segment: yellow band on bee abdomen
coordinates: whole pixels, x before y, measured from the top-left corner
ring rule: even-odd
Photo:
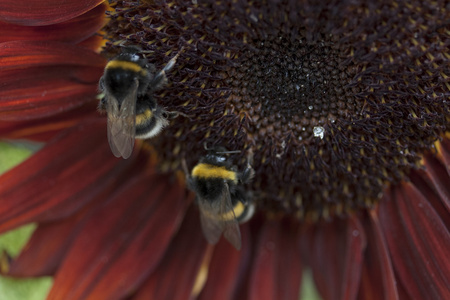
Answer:
[[[237,179],[236,172],[227,170],[225,167],[220,167],[213,165],[202,163],[201,163],[194,167],[192,171],[192,175],[193,177],[204,178],[215,178],[224,179],[236,182],[237,184]]]
[[[141,125],[143,124],[152,117],[153,114],[151,110],[149,109],[148,109],[143,112],[143,113],[136,115],[136,125]]]
[[[220,215],[220,218],[225,221],[233,220],[235,217],[238,218],[243,214],[245,210],[245,206],[242,202],[238,201],[236,205],[233,207],[233,211],[229,211]],[[234,210],[234,215],[233,213]]]
[[[134,72],[139,73],[144,76],[148,75],[147,74],[147,71],[137,64],[133,62],[126,61],[112,60],[111,62],[110,60],[106,66],[106,69],[120,69],[129,70]]]

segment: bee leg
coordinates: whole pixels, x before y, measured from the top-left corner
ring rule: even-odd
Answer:
[[[98,91],[103,92],[104,90],[104,77],[102,76],[99,81]]]
[[[252,168],[251,164],[253,164],[253,151],[251,150],[250,149],[247,158],[247,166],[245,170],[241,173],[240,180],[243,183],[245,183],[249,181],[254,177],[255,173],[254,169]]]
[[[247,156],[247,164],[249,165],[253,165],[253,160],[254,154],[252,149],[249,149]]]
[[[247,205],[248,201],[246,195],[246,194],[241,187],[239,187],[234,191],[233,198],[236,199],[245,205]]]
[[[161,108],[160,106],[156,105],[156,106],[151,108],[153,115],[158,121],[161,127],[163,128],[169,125],[169,121],[167,119],[166,115],[166,111]]]
[[[177,59],[181,52],[184,48],[184,47],[178,52],[179,53],[175,55],[167,64],[162,71],[163,72],[167,72],[171,70],[175,64]]]
[[[193,190],[193,182],[189,172],[187,166],[185,158],[184,159],[183,157],[181,162],[183,170],[186,176],[186,184],[188,188],[188,189]]]
[[[164,70],[158,72],[153,79],[150,84],[150,87],[151,85],[153,91],[159,90],[160,89],[167,84],[168,80]]]
[[[104,77],[102,76],[99,81],[98,90],[99,94],[97,96],[98,99],[100,100],[97,109],[100,111],[105,111],[106,103],[105,93],[104,90],[105,90],[104,85]]]
[[[255,173],[254,169],[249,165],[247,165],[246,169],[240,174],[240,178],[239,178],[241,182],[245,184],[246,183],[248,182],[254,177]]]
[[[181,115],[182,116],[190,119],[193,116],[187,115],[178,111],[166,111],[164,112],[167,119],[174,119]]]
[[[167,78],[166,72],[169,72],[173,67],[174,66],[179,55],[184,48],[182,48],[178,53],[178,54],[173,57],[161,71],[156,74],[151,83],[151,86],[153,86],[153,90],[157,90],[161,88],[166,84],[167,84],[168,79]]]
[[[103,112],[106,110],[106,96],[105,98],[104,94],[100,94],[98,95],[103,97],[102,98],[101,97],[97,107],[98,111]]]

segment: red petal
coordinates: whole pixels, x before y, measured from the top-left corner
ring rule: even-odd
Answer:
[[[19,276],[26,277],[54,275],[63,257],[66,253],[71,243],[76,235],[78,224],[86,212],[83,212],[61,221],[42,224],[37,228],[19,256],[12,262],[8,275],[11,276]]]
[[[104,58],[98,54],[86,48],[77,46],[72,44],[50,41],[14,41],[10,42],[5,42],[0,44],[0,71],[14,69],[18,69],[34,67],[62,65],[88,66],[93,67],[103,68],[106,62]]]
[[[429,178],[429,174],[422,170],[412,170],[409,175],[409,177],[414,186],[416,187],[429,203],[440,217],[446,228],[450,230],[450,211],[445,205],[441,198],[437,192]]]
[[[135,290],[154,269],[162,257],[180,223],[185,212],[186,201],[183,187],[169,183],[174,179],[164,175],[152,173],[151,175],[143,174],[125,186],[107,203],[98,209],[86,223],[71,248],[55,278],[54,285],[48,297],[49,300],[54,299],[121,299]]]
[[[47,118],[21,122],[4,122],[0,121],[0,137],[8,139],[27,139],[37,141],[48,141],[56,136],[55,135],[67,129],[75,126],[80,123],[90,122],[94,119],[98,119],[99,115],[96,109],[97,104],[93,103],[89,103],[79,108]]]
[[[186,215],[185,219],[180,229],[158,267],[152,274],[149,279],[144,282],[143,286],[132,299],[136,300],[141,299],[169,299],[173,300],[178,299],[182,300],[190,298],[196,278],[196,274],[198,274],[207,248],[207,244],[201,232],[199,216],[192,208]],[[176,288],[174,288],[174,282],[176,282]]]
[[[105,43],[105,41],[102,36],[98,35],[94,35],[79,43],[78,45],[84,47],[88,49],[90,49],[95,52],[100,52]]]
[[[255,259],[252,266],[252,271],[249,290],[249,299],[281,299],[288,299],[297,300],[299,295],[302,271],[302,266],[300,258],[300,250],[298,246],[298,235],[296,230],[290,227],[295,225],[279,222],[281,221],[268,221],[262,226],[260,234],[259,241],[256,247]]]
[[[39,118],[60,113],[77,107],[89,101],[94,101],[97,90],[98,81],[103,71],[101,68],[94,68],[67,66],[62,66],[58,67],[51,67],[31,68],[24,70],[11,70],[0,73],[0,80],[3,84],[0,93],[0,120],[25,120]]]
[[[0,22],[0,42],[24,40],[32,41],[33,40],[48,40],[64,42],[77,43],[89,37],[102,28],[105,23],[105,11],[108,7],[104,2],[90,11],[73,19],[57,24],[45,26],[24,26],[8,23]]]
[[[130,162],[116,159],[112,156],[106,138],[105,122],[96,122],[83,124],[70,130],[47,145],[25,162],[1,176],[0,195],[0,230],[4,231],[29,222],[55,220],[74,213],[87,203],[96,199],[104,184],[117,177]]]
[[[447,168],[443,165],[441,163],[437,158],[430,154],[424,155],[425,174],[431,182],[434,188],[437,192],[441,198],[442,203],[446,206],[447,210],[450,211],[450,179],[449,174]]]
[[[364,255],[364,262],[361,279],[361,284],[358,299],[372,300],[383,299],[399,299],[397,291],[397,287],[395,277],[386,242],[384,238],[381,226],[379,222],[377,214],[374,209],[369,212],[369,218],[365,218],[364,222],[368,243],[366,251]]]
[[[396,273],[404,286],[410,297],[414,299],[450,299],[449,281],[450,277],[450,261],[448,257],[450,246],[450,236],[448,231],[433,208],[418,190],[411,183],[404,183],[392,188],[388,198],[380,203],[379,216],[389,248]]]
[[[139,163],[134,165],[130,170],[116,169],[102,180],[97,180],[96,189],[102,192],[98,193],[94,188],[91,192],[95,198],[90,204],[85,206],[81,211],[74,215],[61,221],[51,222],[40,224],[20,254],[12,263],[8,275],[19,276],[33,276],[54,275],[61,262],[69,248],[72,241],[76,238],[80,228],[84,221],[98,205],[102,205],[117,184],[128,179],[134,175],[142,172],[142,165],[146,160],[140,160]],[[54,214],[58,212],[62,215],[70,214],[72,210],[71,205],[67,204],[64,207],[52,209]]]
[[[397,281],[396,285],[399,297],[399,299],[411,299],[401,281]],[[397,275],[396,273],[396,277],[398,277]],[[415,300],[414,298],[413,300]]]
[[[223,237],[215,247],[208,271],[208,275],[206,283],[198,299],[205,300],[213,299],[218,300],[227,299],[232,300],[236,299],[235,293],[238,287],[241,277],[240,277],[248,267],[251,253],[251,244],[249,235],[248,224],[244,224],[241,228],[242,246],[241,250],[238,251],[227,241]]]
[[[443,163],[445,166],[450,176],[450,139],[446,138],[444,138],[442,142],[439,143],[439,151],[442,157]]]
[[[359,287],[361,274],[363,255],[366,245],[366,238],[362,226],[354,216],[345,221],[337,220],[317,226],[317,230],[311,233],[312,238],[309,247],[310,261],[316,285],[321,295],[325,300],[330,299],[356,299],[357,294]]]
[[[71,1],[49,0],[36,1],[12,0],[2,0],[0,3],[0,20],[5,22],[14,23],[22,25],[31,25],[36,26],[53,24],[63,22],[76,17],[92,9],[104,1],[98,0],[83,0]]]

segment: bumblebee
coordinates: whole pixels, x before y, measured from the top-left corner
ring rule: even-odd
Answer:
[[[199,163],[193,168],[190,174],[187,172],[187,168],[184,161],[184,168],[187,175],[187,186],[196,193],[196,202],[199,207],[202,230],[207,241],[212,244],[216,244],[223,232],[226,239],[238,250],[241,248],[241,236],[239,227],[239,223],[245,222],[252,217],[256,206],[248,199],[248,193],[243,189],[243,185],[249,182],[254,175],[254,171],[249,163],[251,159],[250,157],[246,167],[242,172],[238,172],[236,166],[232,165],[225,155],[231,153],[222,148],[210,150],[206,156],[200,159]]]
[[[168,123],[168,119],[178,116],[177,112],[168,112],[159,106],[153,96],[153,92],[163,87],[167,82],[166,72],[173,68],[179,54],[172,58],[162,70],[156,73],[154,65],[150,64],[138,47],[127,47],[117,56],[107,63],[104,73],[99,82],[99,89],[104,95],[99,104],[99,111],[106,110],[108,139],[113,154],[118,157],[128,158],[132,152],[135,138],[144,139],[156,136]]]

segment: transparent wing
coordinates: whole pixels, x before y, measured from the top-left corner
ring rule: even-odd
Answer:
[[[227,198],[226,201],[221,201],[220,214],[223,216],[227,216],[227,219],[222,221],[225,223],[224,236],[238,251],[241,247],[241,236],[238,222],[235,215],[232,204],[229,189],[226,183],[226,194]],[[230,218],[228,217],[233,216]]]
[[[110,95],[106,102],[107,122],[108,140],[113,154],[117,157],[122,157],[125,159],[130,157],[134,146],[135,136],[136,105],[137,97],[138,80],[136,79],[133,84],[131,91],[128,96],[124,99],[120,108],[117,99],[116,99]]]
[[[209,243],[216,244],[219,240],[222,233],[224,233],[225,238],[237,249],[241,249],[241,238],[239,226],[234,213],[229,191],[228,184],[225,183],[225,187],[219,201],[212,202],[204,199],[197,199],[200,207],[200,216],[202,228],[204,234]]]

